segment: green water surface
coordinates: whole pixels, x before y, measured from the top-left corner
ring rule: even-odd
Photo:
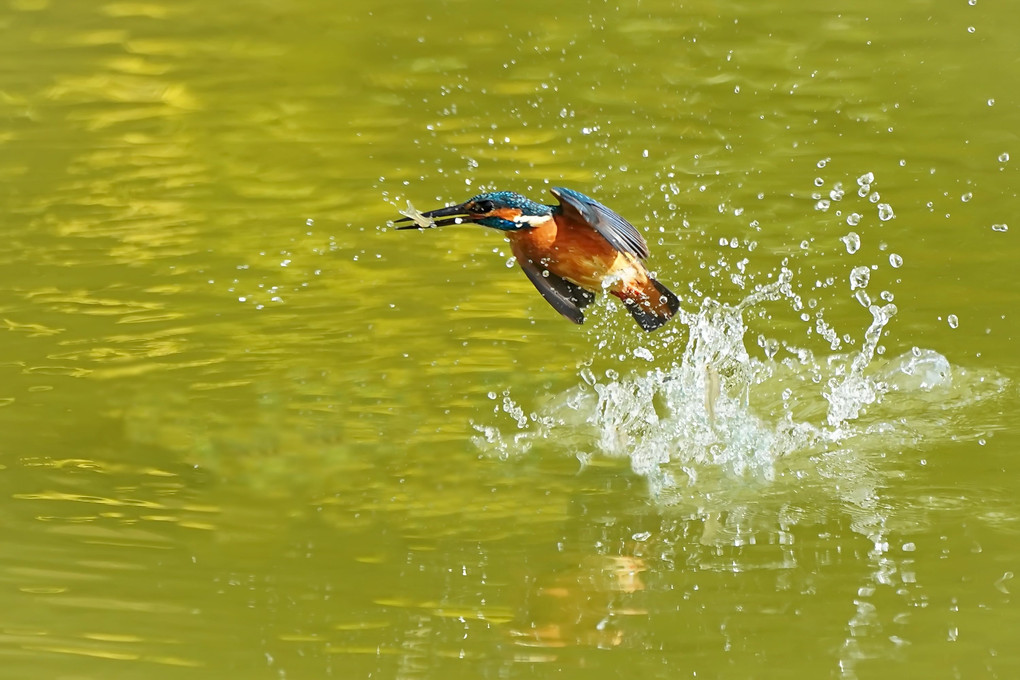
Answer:
[[[256,2],[10,0],[0,5],[0,359],[0,678],[1020,678],[1020,532],[1017,189],[1020,158],[1020,13],[1009,3],[980,0],[898,2],[558,2]],[[809,447],[732,446],[727,437],[680,461],[684,430],[650,447],[674,461],[642,469],[629,430],[588,411],[576,426],[558,418],[572,397],[673,367],[688,335],[680,321],[648,338],[617,304],[595,305],[586,326],[570,325],[543,301],[513,263],[501,235],[470,226],[400,233],[387,224],[409,200],[422,211],[500,188],[549,202],[548,186],[567,186],[599,198],[639,226],[653,250],[649,264],[695,316],[706,297],[733,306],[787,269],[803,306],[783,300],[747,306],[744,346],[759,361],[775,346],[805,349],[837,371],[865,343],[869,303],[896,305],[872,366],[924,349],[948,360],[943,382],[886,394]],[[780,398],[783,384],[808,390],[821,379],[797,363],[774,395],[748,390],[765,433],[785,422],[824,427],[826,402]],[[855,266],[870,273],[865,302],[849,282]],[[610,447],[589,432],[592,423],[621,433]],[[653,413],[695,408],[691,403],[655,403]]]

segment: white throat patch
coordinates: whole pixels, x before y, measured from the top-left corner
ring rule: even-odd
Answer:
[[[531,216],[522,214],[514,217],[514,223],[527,224],[531,226],[537,226],[552,218],[549,216]]]

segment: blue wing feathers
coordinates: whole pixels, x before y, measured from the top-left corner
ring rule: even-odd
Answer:
[[[559,200],[561,210],[570,213],[596,230],[617,250],[644,259],[648,257],[649,251],[644,239],[634,226],[615,212],[593,199],[571,189],[560,187],[553,187],[550,192]]]

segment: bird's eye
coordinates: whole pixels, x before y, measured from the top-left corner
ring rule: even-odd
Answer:
[[[486,200],[482,200],[474,203],[474,212],[481,214],[486,214],[492,212],[494,209],[494,205],[492,201]]]

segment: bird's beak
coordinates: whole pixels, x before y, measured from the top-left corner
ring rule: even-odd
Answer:
[[[466,209],[466,203],[462,203],[421,213],[414,212],[410,216],[403,212],[406,216],[393,221],[394,223],[413,222],[413,224],[396,227],[398,229],[417,229],[444,226],[472,221]]]

